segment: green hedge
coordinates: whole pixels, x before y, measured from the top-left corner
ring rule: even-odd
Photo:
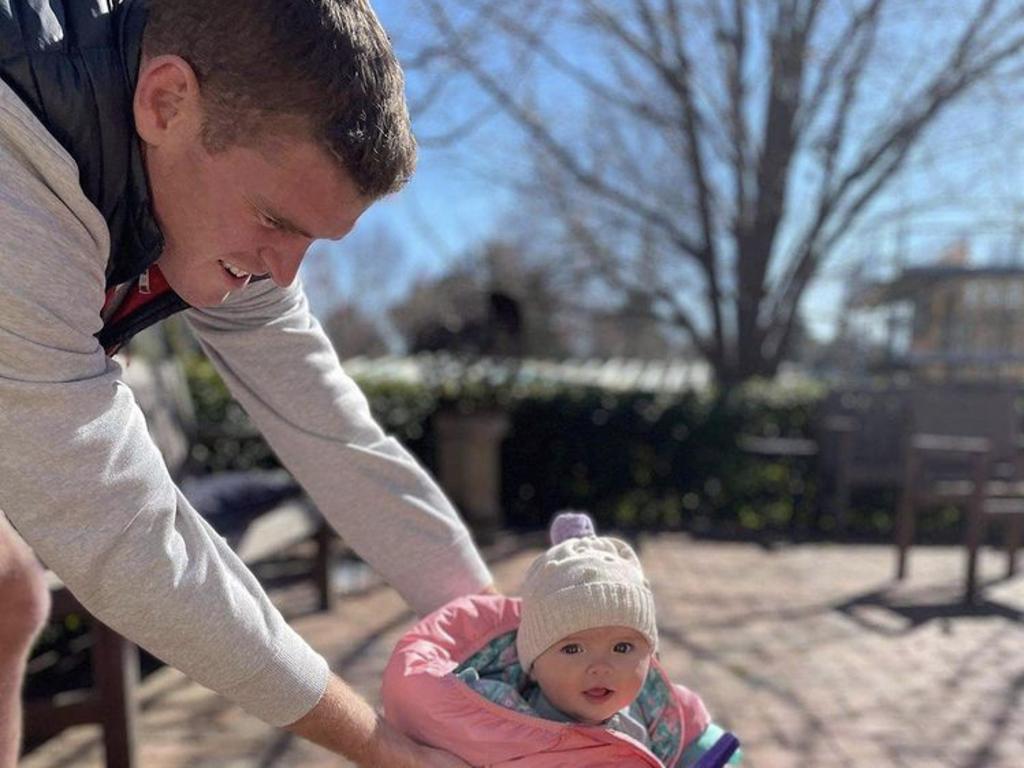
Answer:
[[[737,437],[744,433],[792,435],[805,424],[815,396],[768,407],[750,392],[742,392],[724,403],[690,394],[670,397],[641,393],[621,393],[575,388],[519,399],[511,410],[513,427],[504,447],[503,463],[505,504],[514,524],[543,525],[553,510],[571,506],[589,510],[602,526],[625,528],[684,528],[707,533],[734,534],[743,531],[787,529],[808,512],[808,480],[814,469],[811,461],[761,461],[738,450]]]
[[[740,435],[814,438],[814,417],[824,391],[815,385],[783,386],[767,382],[752,382],[724,400],[689,394],[667,396],[636,392],[611,392],[590,387],[543,384],[494,390],[475,382],[464,385],[451,381],[432,387],[393,382],[365,381],[360,384],[377,419],[432,471],[436,466],[432,415],[442,407],[468,411],[498,405],[510,415],[511,427],[502,449],[503,506],[510,528],[535,528],[545,525],[553,512],[566,508],[587,509],[602,527],[686,530],[712,536],[827,538],[835,535],[835,521],[821,514],[817,467],[814,457],[768,458],[747,454],[736,446]],[[200,419],[228,424],[228,433],[197,446],[196,458],[210,470],[266,466],[275,458],[243,418],[205,358],[190,359],[188,369]],[[891,491],[857,493],[854,497],[845,538],[890,541],[896,499]],[[919,523],[920,540],[955,541],[959,538],[958,517],[951,509],[929,511]]]

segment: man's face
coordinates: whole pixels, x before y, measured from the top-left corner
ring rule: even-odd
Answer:
[[[206,151],[197,133],[192,141],[169,143],[153,150],[147,146],[146,161],[155,214],[165,238],[165,249],[158,263],[172,288],[193,307],[215,306],[246,285],[253,276],[267,275],[280,286],[292,284],[306,251],[314,239],[339,239],[346,235],[370,204],[326,151],[310,141],[281,139],[259,149],[238,146],[213,154]]]
[[[531,674],[553,706],[579,722],[592,725],[601,724],[617,712],[632,703],[642,687],[648,673],[652,652],[647,640],[634,629],[622,627],[600,627],[572,634],[551,646],[535,660]]]

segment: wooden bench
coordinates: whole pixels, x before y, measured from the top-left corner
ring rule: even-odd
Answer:
[[[909,394],[905,388],[891,387],[838,388],[828,394],[817,417],[817,438],[820,448],[819,466],[821,503],[824,512],[833,518],[837,533],[844,533],[848,526],[851,496],[854,491],[864,489],[887,489],[898,492],[904,479],[905,446],[908,432],[908,412]]]
[[[132,768],[137,765],[135,726],[138,705],[135,690],[139,676],[139,651],[135,645],[88,614],[54,574],[49,574],[53,603],[51,620],[60,620],[73,613],[83,614],[90,623],[92,688],[25,702],[25,747],[30,750],[74,725],[95,724],[102,728],[107,768]],[[297,491],[237,519],[209,519],[244,562],[252,566],[309,539],[316,540],[316,553],[310,575],[318,587],[320,609],[331,608],[330,564],[334,535],[306,497]],[[126,368],[125,376],[147,418],[150,430],[172,473],[184,489],[202,489],[203,479],[190,474],[191,441],[197,429],[183,372],[175,361],[147,362],[137,358]],[[244,489],[247,479],[257,481],[258,473],[239,473],[235,486]],[[273,487],[284,488],[281,470],[269,478]]]

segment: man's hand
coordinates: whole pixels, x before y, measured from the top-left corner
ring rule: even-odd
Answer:
[[[378,730],[380,753],[379,762],[365,764],[390,768],[470,768],[468,764],[447,752],[416,744],[385,723],[381,723],[383,727]]]
[[[425,753],[421,765],[431,768],[470,768],[469,764],[446,752],[439,750],[424,747]]]
[[[469,768],[468,764],[445,752],[417,744],[396,730],[374,712],[372,708],[338,677],[331,674],[327,688],[320,702],[306,715],[295,723],[287,727],[289,731],[353,760],[362,768]]]

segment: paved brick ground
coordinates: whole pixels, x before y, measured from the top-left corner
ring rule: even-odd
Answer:
[[[641,554],[657,594],[663,659],[673,676],[701,693],[718,720],[741,735],[750,768],[895,766],[899,768],[1024,768],[1024,577],[996,582],[1004,563],[994,552],[985,554],[982,574],[991,581],[983,604],[969,612],[958,603],[963,555],[954,548],[914,550],[909,581],[895,588],[889,580],[893,555],[888,547],[799,546],[768,551],[752,545],[703,543],[672,535],[645,540]],[[279,768],[344,765],[339,759],[259,723],[171,670],[163,670],[146,680],[140,738],[143,768]],[[348,598],[331,614],[311,614],[312,594],[302,586],[274,593],[300,632],[328,657],[332,666],[368,696],[375,699],[379,673],[396,638],[412,619],[396,596],[384,587]],[[23,760],[23,768],[101,767],[102,761],[94,729],[72,730]],[[525,550],[494,565],[502,588],[512,592],[535,551]]]

